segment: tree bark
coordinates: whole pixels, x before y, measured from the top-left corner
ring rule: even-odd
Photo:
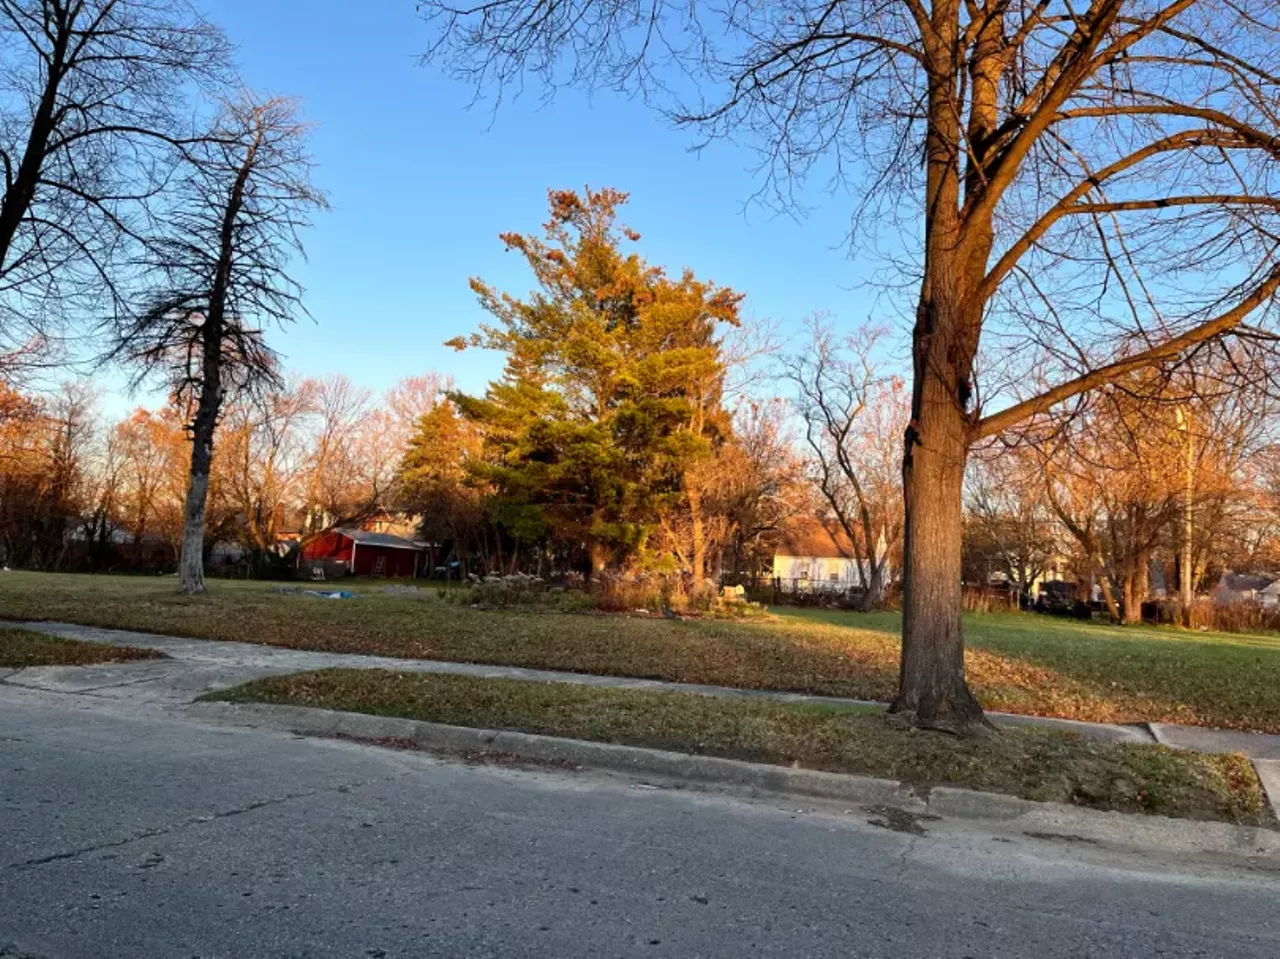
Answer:
[[[1122,622],[1127,625],[1133,625],[1141,622],[1140,608],[1136,598],[1136,573],[1131,567],[1126,573],[1123,580],[1123,597]]]
[[[1142,621],[1142,604],[1149,592],[1149,556],[1144,552],[1138,552],[1129,562],[1123,581],[1123,599],[1122,622],[1127,625],[1140,625]]]
[[[192,458],[184,516],[183,543],[179,562],[181,591],[189,595],[203,594],[206,590],[203,574],[204,554],[204,535],[209,477],[215,431],[223,397],[222,375],[224,326],[228,293],[234,256],[234,228],[242,206],[246,183],[252,169],[257,146],[255,141],[239,171],[222,216],[219,240],[219,254],[206,314],[200,330],[201,354],[200,381],[196,415],[192,424]]]
[[[1150,597],[1150,554],[1144,550],[1138,554],[1135,582],[1137,613],[1137,623],[1142,623],[1142,605]]]
[[[203,594],[206,590],[203,573],[204,553],[204,532],[209,481],[209,471],[207,459],[202,469],[195,464],[197,454],[193,449],[193,461],[186,494],[179,574],[180,590],[189,595]]]
[[[691,520],[691,541],[692,553],[690,566],[692,585],[695,590],[700,588],[705,578],[706,560],[706,540],[703,520],[701,495],[696,486],[696,479],[686,475],[685,483]]]
[[[197,409],[192,425],[192,445],[191,464],[184,510],[184,521],[179,566],[179,590],[189,596],[206,593],[204,577],[204,545],[208,492],[215,431],[222,398],[221,371],[222,338],[221,331],[221,310],[215,318],[211,309],[204,333],[201,386]]]
[[[865,592],[865,606],[868,611],[872,610],[883,601],[884,593],[884,562],[877,558],[873,549],[871,554],[873,561],[868,588]]]
[[[909,430],[903,468],[906,517],[903,611],[903,639],[899,691],[891,712],[911,715],[918,725],[964,732],[985,724],[981,708],[964,681],[964,648],[961,618],[961,501],[966,449],[964,423],[960,411],[950,402],[933,401]]]
[[[961,285],[951,279],[955,274],[940,264],[924,291],[915,329],[915,378],[912,401],[912,418],[905,435],[903,470],[905,517],[904,548],[903,644],[898,695],[890,711],[910,715],[918,725],[962,733],[973,732],[987,725],[979,704],[965,683],[962,620],[962,489],[968,449],[968,367],[955,362],[964,353]]]
[[[1111,577],[1098,555],[1094,554],[1094,560],[1100,571],[1099,583],[1105,605],[1108,611],[1109,621],[1113,624],[1120,623],[1120,614],[1111,584]]]

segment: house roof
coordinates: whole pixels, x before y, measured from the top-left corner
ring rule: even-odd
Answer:
[[[334,531],[354,541],[357,545],[364,545],[420,551],[425,549],[424,545],[410,541],[402,537],[387,533],[374,532],[353,528],[339,528]]]
[[[785,556],[823,558],[853,558],[855,554],[852,542],[844,530],[834,523],[824,523],[812,517],[793,521],[782,531],[776,553]]]
[[[1219,586],[1235,592],[1260,591],[1270,586],[1276,581],[1274,577],[1264,575],[1246,574],[1239,574],[1232,572],[1227,572],[1222,575]]]

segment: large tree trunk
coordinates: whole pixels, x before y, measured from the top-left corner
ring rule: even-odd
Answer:
[[[1127,625],[1139,625],[1142,621],[1142,604],[1149,592],[1149,571],[1147,567],[1148,559],[1144,554],[1140,553],[1131,559],[1126,567],[1122,585],[1123,597],[1122,622]]]
[[[184,521],[179,566],[179,585],[182,592],[189,595],[203,594],[206,590],[204,578],[205,532],[207,503],[214,437],[221,395],[220,366],[215,360],[214,369],[206,369],[196,415],[192,425],[192,445],[191,464],[184,510]]]
[[[1127,625],[1132,625],[1140,622],[1140,611],[1136,602],[1135,577],[1133,571],[1129,569],[1124,576],[1122,590],[1123,595],[1122,614],[1122,622]]]
[[[985,256],[979,251],[958,257],[947,242],[929,254],[913,338],[913,383],[911,419],[904,440],[903,471],[905,517],[904,546],[903,641],[898,695],[890,711],[906,715],[919,725],[967,734],[988,727],[979,703],[965,684],[962,622],[962,491],[969,441],[970,366],[976,349],[980,316],[966,302],[965,292],[983,275]]]
[[[866,592],[868,609],[872,609],[883,601],[885,585],[884,580],[885,562],[880,558],[876,556],[873,549],[871,555],[873,562],[869,584]]]
[[[1150,596],[1150,554],[1144,550],[1137,558],[1137,568],[1135,574],[1135,599],[1137,607],[1137,623],[1142,623],[1142,606]]]
[[[180,591],[190,595],[200,594],[206,591],[203,574],[204,566],[204,539],[209,473],[207,458],[203,467],[198,467],[195,461],[197,454],[193,449],[193,460],[187,489],[179,568]]]
[[[204,544],[207,498],[215,432],[223,398],[222,374],[226,267],[219,270],[201,332],[202,339],[201,374],[196,413],[192,423],[192,457],[184,515],[183,539],[179,561],[180,590],[189,596],[206,593],[204,577]],[[224,259],[229,261],[229,240],[224,240]]]
[[[969,440],[969,407],[972,397],[971,372],[981,330],[983,304],[973,295],[985,274],[993,240],[992,225],[973,222],[962,228],[960,182],[962,119],[953,108],[956,62],[942,60],[930,71],[927,103],[928,125],[925,140],[926,187],[924,272],[913,337],[912,417],[904,439],[903,474],[905,514],[904,553],[903,637],[898,696],[890,708],[923,726],[963,733],[976,731],[986,725],[980,705],[965,684],[962,624],[962,487]],[[981,149],[988,141],[995,117],[988,84],[976,76],[969,139]],[[931,16],[939,49],[950,50],[958,43],[959,0],[935,1]],[[983,156],[976,152],[971,160],[980,164]]]
[[[980,705],[964,682],[964,648],[961,618],[961,520],[963,477],[967,450],[963,415],[952,401],[927,394],[941,392],[926,386],[926,402],[909,433],[903,467],[906,518],[903,611],[903,640],[899,691],[890,711],[909,715],[920,725],[965,732],[985,723]]]

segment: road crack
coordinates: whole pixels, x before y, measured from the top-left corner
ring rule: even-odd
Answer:
[[[156,837],[166,835],[204,824],[254,812],[262,809],[332,792],[346,792],[380,782],[390,781],[404,774],[341,784],[334,786],[297,792],[246,803],[235,807],[185,819],[166,826],[146,829],[122,838],[96,843],[73,849],[8,864],[7,869],[22,869],[40,866],[82,857],[99,851],[117,848]]]

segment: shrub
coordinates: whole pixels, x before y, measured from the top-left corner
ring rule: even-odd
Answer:
[[[552,585],[540,577],[525,573],[469,577],[467,588],[437,591],[442,601],[493,608],[516,607],[543,607],[570,613],[595,611],[621,613],[677,614],[732,619],[742,619],[765,615],[764,607],[755,603],[722,599],[719,588],[709,581],[692,588],[680,574],[638,573],[605,573],[595,576],[589,590],[561,585]]]
[[[658,612],[668,609],[674,609],[682,600],[673,577],[647,573],[625,574],[604,572],[597,575],[591,583],[591,592],[596,609],[608,612],[632,612],[642,610],[649,612]]]
[[[1274,606],[1265,607],[1256,602],[1240,602],[1219,604],[1208,598],[1201,597],[1192,605],[1191,628],[1228,632],[1259,632],[1280,631],[1280,607]]]
[[[470,589],[468,598],[472,604],[497,607],[531,605],[541,602],[546,596],[548,589],[546,581],[536,575],[521,573],[515,573],[507,575],[500,574],[478,577],[473,575],[469,577]]]
[[[763,618],[769,615],[766,607],[759,603],[742,600],[734,601],[718,598],[707,614],[711,617],[716,619],[741,620]]]

